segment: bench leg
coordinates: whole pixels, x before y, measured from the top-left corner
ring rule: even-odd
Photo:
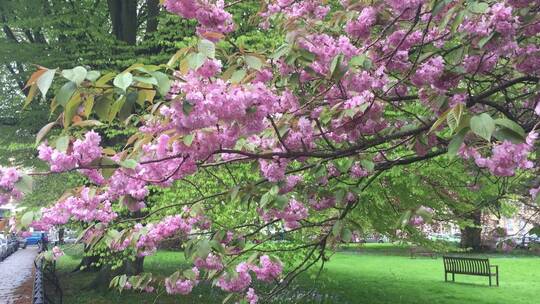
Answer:
[[[452,281],[455,282],[455,273],[452,273]]]
[[[448,282],[447,274],[449,273],[445,272],[445,282]]]
[[[489,279],[489,286],[492,286],[492,279],[490,274]]]
[[[497,271],[496,278],[496,286],[499,287],[499,278],[498,273]]]

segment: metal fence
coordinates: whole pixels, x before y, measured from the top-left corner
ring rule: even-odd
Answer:
[[[46,261],[42,255],[34,261],[35,271],[33,290],[33,304],[62,304],[63,293],[57,276],[56,275],[56,261]],[[47,250],[46,244],[44,245],[40,244],[39,249],[39,254]]]

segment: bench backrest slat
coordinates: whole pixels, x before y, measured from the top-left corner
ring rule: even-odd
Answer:
[[[467,274],[488,275],[490,274],[489,259],[485,258],[458,257],[448,256],[443,256],[443,261],[446,272]]]

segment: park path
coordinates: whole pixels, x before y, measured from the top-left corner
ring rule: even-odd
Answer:
[[[0,263],[0,304],[8,304],[21,303],[21,300],[31,298],[31,288],[28,295],[28,288],[20,289],[24,285],[28,285],[28,283],[31,279],[34,265],[33,263],[38,251],[37,247],[28,247],[25,249],[20,249]],[[24,290],[23,294],[20,293]]]

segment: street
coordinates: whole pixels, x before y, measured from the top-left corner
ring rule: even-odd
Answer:
[[[31,278],[33,267],[33,262],[38,251],[37,247],[32,246],[25,249],[20,249],[0,263],[0,304],[13,304],[17,302],[17,300],[21,300],[22,295],[16,295],[16,290]],[[27,295],[25,294],[26,298],[31,298],[31,294]],[[25,288],[25,293],[28,293],[28,288]]]

